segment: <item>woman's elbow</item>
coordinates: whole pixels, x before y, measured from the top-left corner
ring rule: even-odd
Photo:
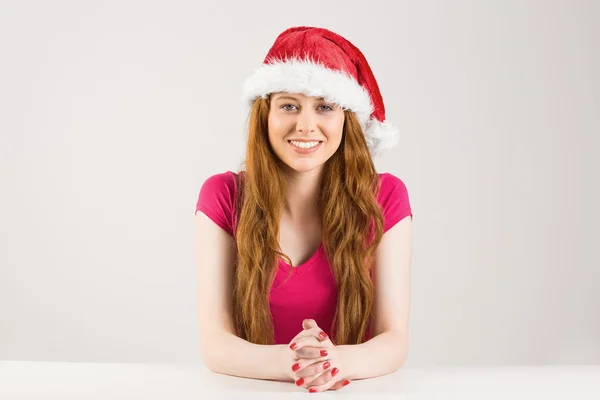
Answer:
[[[218,357],[215,355],[219,353],[216,348],[217,347],[216,343],[208,343],[204,341],[200,340],[199,343],[199,351],[201,359],[204,365],[212,372],[219,373],[220,369]]]
[[[201,351],[201,358],[204,364],[211,372],[220,374],[224,374],[226,373],[223,368],[223,364],[222,360],[212,354],[208,351]]]
[[[401,347],[396,358],[396,361],[393,366],[393,372],[395,372],[404,367],[405,364],[408,357],[408,346],[406,345]]]

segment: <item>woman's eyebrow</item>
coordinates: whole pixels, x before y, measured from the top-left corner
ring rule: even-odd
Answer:
[[[295,97],[290,96],[286,95],[282,95],[277,97],[274,99],[276,100],[284,99],[297,101],[299,100]],[[316,101],[323,101],[324,99],[324,97],[315,97]]]
[[[283,96],[279,96],[274,99],[277,100],[282,100],[284,99],[298,101],[298,99],[294,97],[290,96],[282,95]]]

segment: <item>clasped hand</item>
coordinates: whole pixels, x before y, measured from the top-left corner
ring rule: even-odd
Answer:
[[[303,330],[291,340],[286,351],[285,362],[288,366],[288,376],[294,380],[297,386],[308,388],[310,393],[340,389],[351,382],[345,378],[345,371],[340,358],[338,349],[323,330],[311,319],[303,320]]]

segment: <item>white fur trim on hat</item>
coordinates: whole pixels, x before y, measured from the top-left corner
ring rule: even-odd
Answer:
[[[247,105],[251,105],[255,99],[259,97],[266,98],[268,94],[277,92],[300,93],[310,96],[321,97],[355,113],[363,129],[370,150],[373,156],[392,147],[398,142],[399,136],[398,132],[388,123],[370,119],[373,111],[373,106],[368,92],[350,75],[342,71],[332,70],[321,63],[310,59],[291,58],[286,60],[272,60],[260,66],[243,84],[242,99]]]

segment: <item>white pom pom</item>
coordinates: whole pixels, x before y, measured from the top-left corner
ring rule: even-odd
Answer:
[[[365,130],[365,137],[372,156],[375,157],[383,153],[388,151],[398,143],[400,137],[399,130],[389,122],[382,122],[375,120],[368,120]]]

